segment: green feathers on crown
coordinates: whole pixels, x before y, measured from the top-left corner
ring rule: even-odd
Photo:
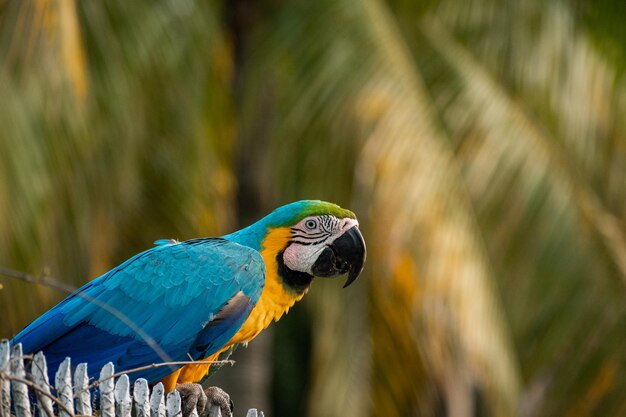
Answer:
[[[280,227],[289,227],[294,225],[306,217],[318,215],[332,215],[338,218],[349,218],[356,219],[355,214],[334,204],[318,200],[304,200],[291,203],[276,209],[268,215],[255,223],[245,228],[222,237],[231,241],[260,250],[263,241],[267,235],[269,229]]]
[[[266,217],[269,226],[279,227],[282,226],[290,226],[297,223],[304,218],[311,216],[322,215],[332,215],[338,218],[348,218],[357,219],[354,213],[335,204],[318,200],[303,200],[297,202],[291,203],[276,209]]]

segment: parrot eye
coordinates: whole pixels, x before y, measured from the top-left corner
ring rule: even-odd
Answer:
[[[305,227],[310,230],[312,230],[316,228],[317,226],[317,222],[314,220],[307,220],[305,223]]]

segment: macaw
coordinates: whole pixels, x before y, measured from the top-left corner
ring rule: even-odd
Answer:
[[[103,365],[112,361],[117,372],[166,361],[213,360],[236,345],[249,342],[272,322],[277,320],[305,295],[314,277],[334,277],[348,273],[345,288],[361,274],[367,250],[355,214],[332,203],[315,200],[305,200],[282,206],[247,228],[216,238],[201,238],[180,242],[169,240],[156,241],[156,246],[137,255],[88,283],[30,324],[10,341],[12,345],[22,343],[24,353],[44,352],[51,378],[64,358],[71,357],[73,364],[88,362],[90,377],[95,378]],[[199,382],[208,373],[210,364],[189,364],[184,366],[149,368],[129,375],[130,379],[145,378],[150,383],[163,382],[167,391],[183,385]]]

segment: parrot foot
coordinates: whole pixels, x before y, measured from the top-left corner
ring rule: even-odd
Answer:
[[[205,391],[200,384],[194,383],[185,383],[181,384],[177,384],[176,389],[181,394],[182,400],[182,417],[189,417],[195,407],[200,417],[214,417],[219,416],[218,411],[221,412],[221,417],[232,417],[233,405],[229,395],[219,387],[208,387]]]
[[[233,404],[231,400],[229,395],[219,387],[213,386],[214,387],[209,387],[204,391],[207,397],[207,402],[206,413],[207,417],[211,417],[218,416],[217,411],[219,408],[222,417],[232,417],[233,413]]]

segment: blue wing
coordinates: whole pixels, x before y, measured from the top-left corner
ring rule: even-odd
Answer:
[[[85,361],[89,364],[90,376],[97,377],[101,367],[109,361],[113,362],[117,370],[124,370],[165,361],[182,361],[207,357],[225,345],[240,328],[259,299],[265,280],[265,265],[259,253],[247,247],[221,239],[197,239],[180,243],[176,242],[165,243],[139,254],[100,277],[87,284],[24,329],[10,343],[23,343],[24,352],[31,353],[43,351],[47,358],[50,375],[54,375],[62,360],[70,356],[74,365]],[[133,374],[131,378],[143,377],[152,382],[167,376],[172,370],[167,367],[159,367]]]

